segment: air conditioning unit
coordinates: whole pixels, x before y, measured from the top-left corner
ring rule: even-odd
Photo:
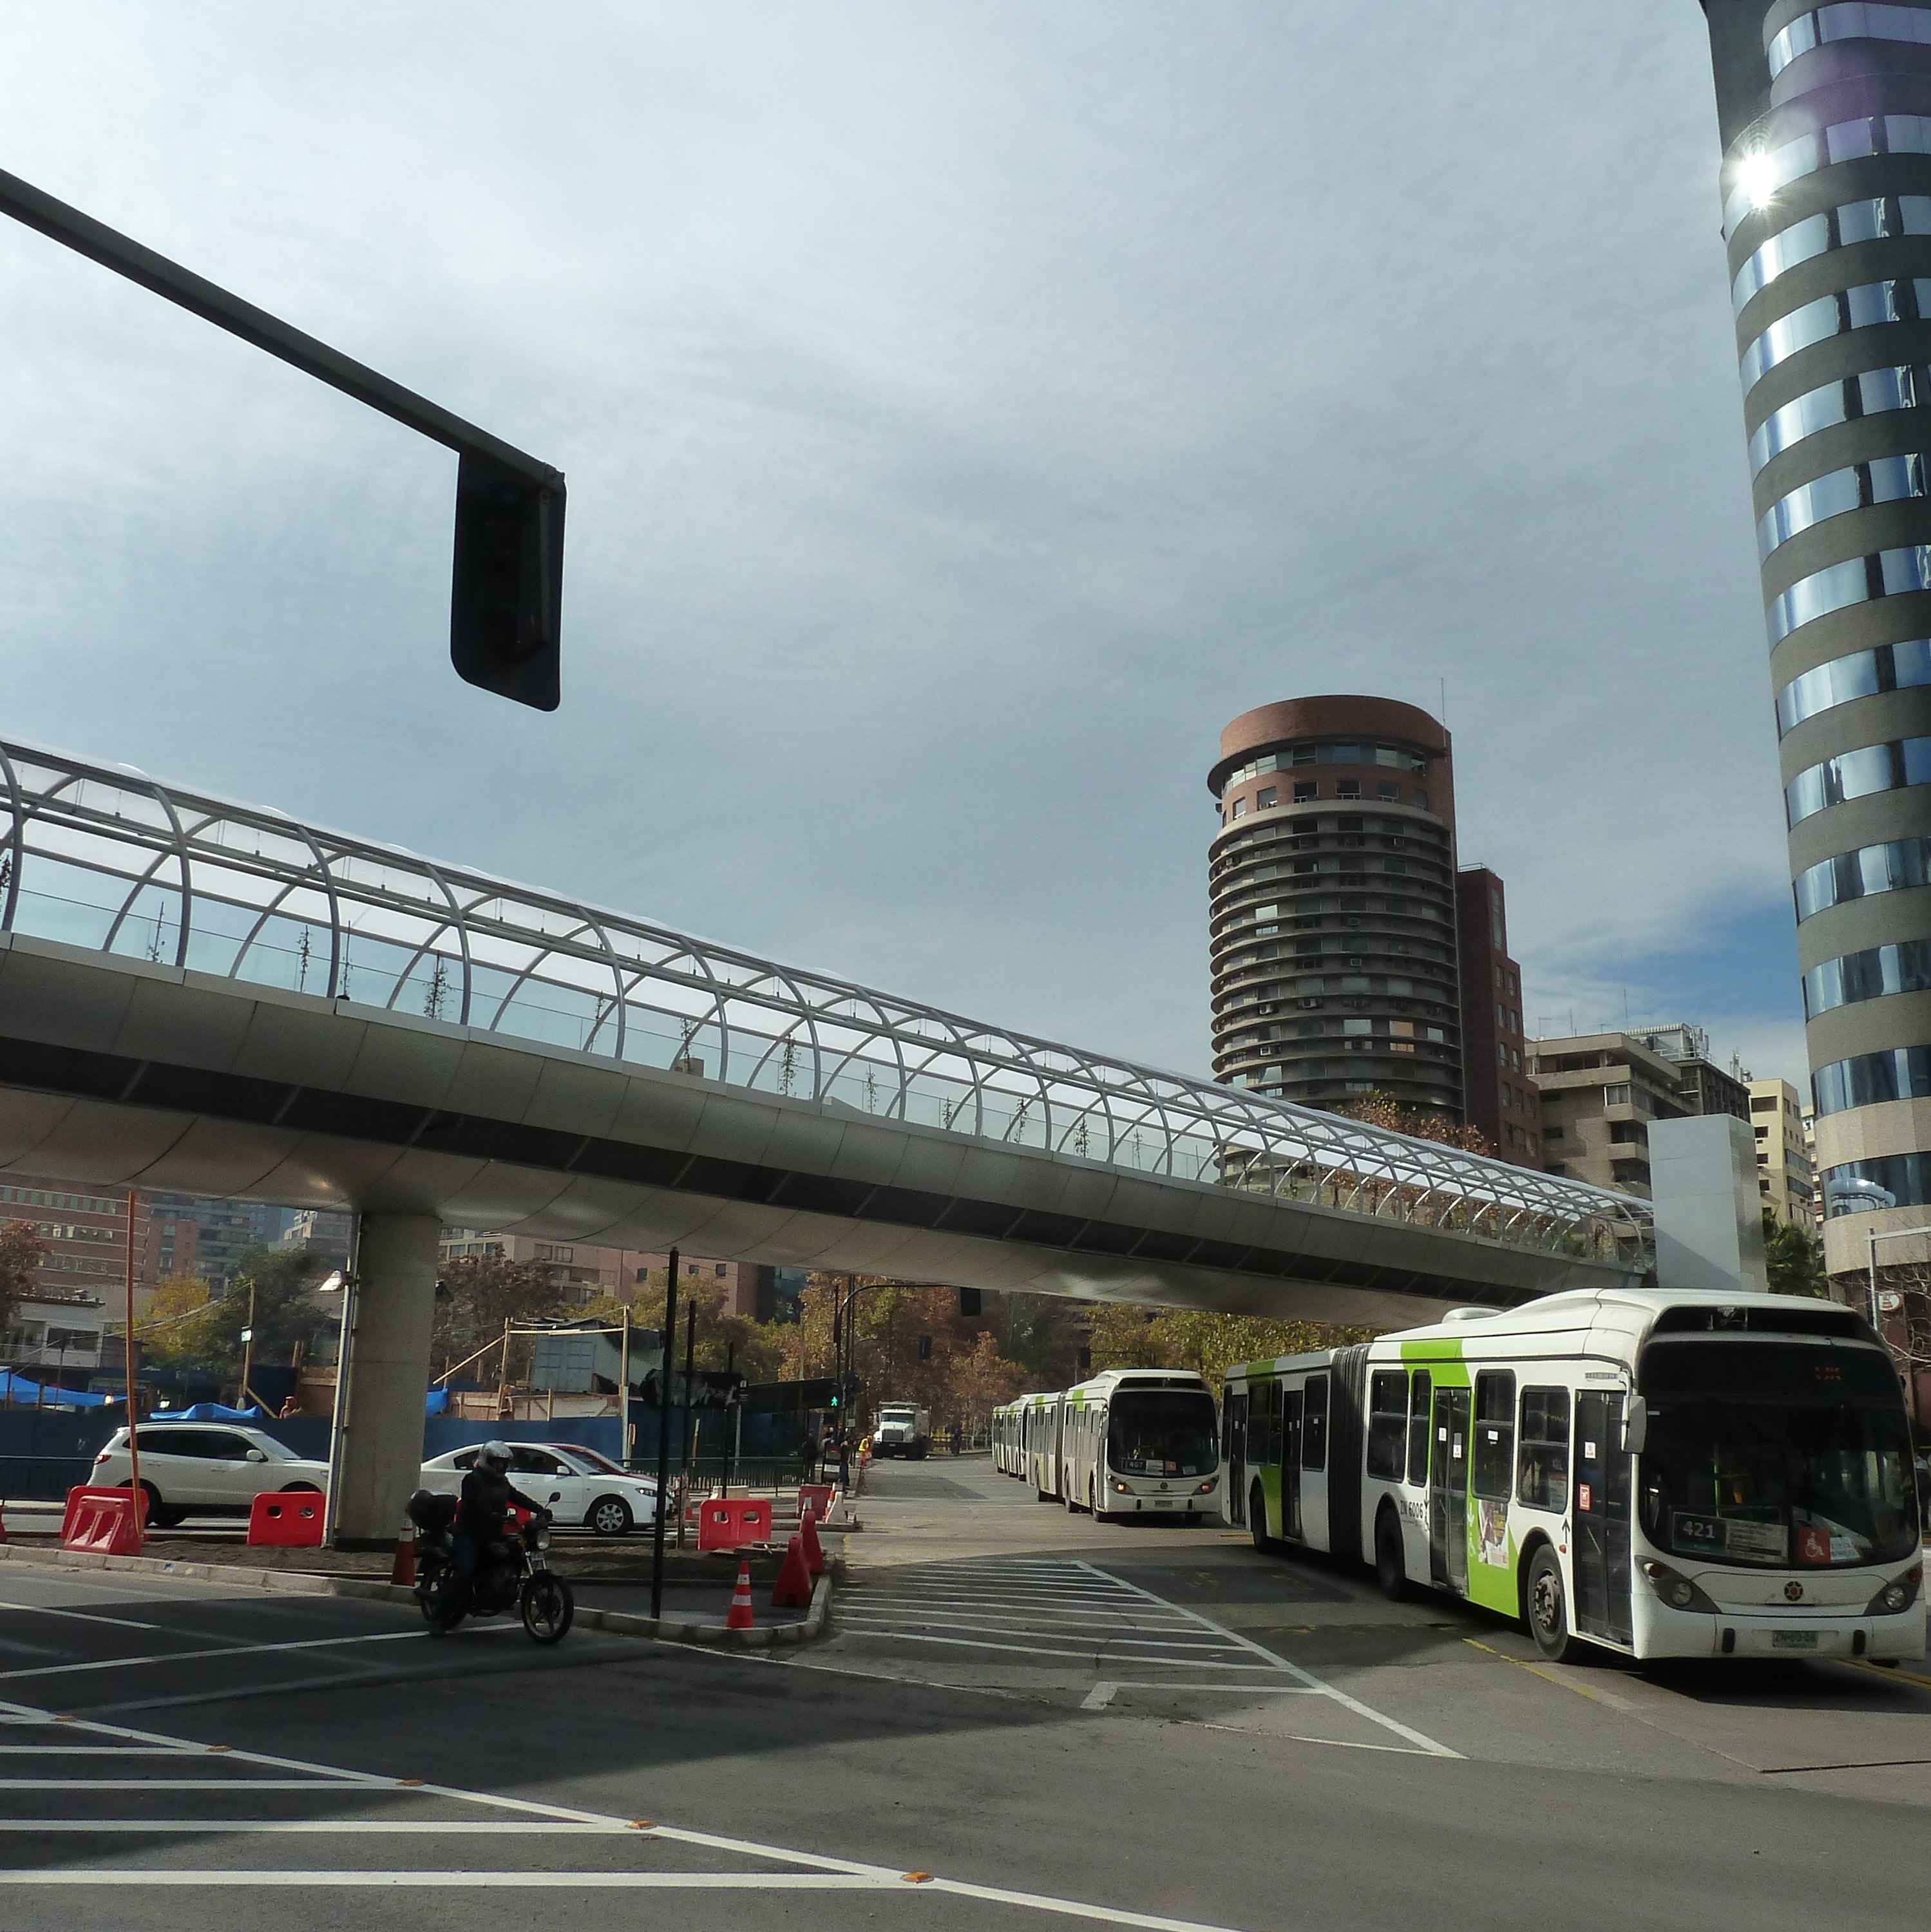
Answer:
[[[1365,956],[1359,955],[1347,956],[1347,964],[1351,967],[1359,968],[1365,965]]]
[[[1277,1003],[1269,1001],[1257,1003],[1255,1010],[1257,1014],[1264,1015],[1272,1014],[1277,1010]]]
[[[1299,1003],[1303,1010],[1312,1010],[1319,1009],[1323,1003],[1321,998],[1317,997],[1303,997]]]

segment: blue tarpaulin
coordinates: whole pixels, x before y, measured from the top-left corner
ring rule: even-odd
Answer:
[[[432,1389],[426,1393],[425,1411],[425,1418],[445,1414],[449,1406],[449,1396],[447,1389]]]
[[[156,1411],[149,1420],[182,1419],[197,1420],[257,1421],[263,1419],[263,1410],[255,1406],[236,1408],[210,1401],[200,1402],[179,1410],[164,1409]]]
[[[0,1369],[0,1400],[17,1405],[89,1408],[104,1406],[116,1399],[104,1395],[38,1384],[11,1370]]]

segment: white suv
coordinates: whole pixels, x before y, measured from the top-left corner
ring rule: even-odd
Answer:
[[[150,1421],[141,1424],[139,1440],[142,1486],[147,1496],[147,1520],[153,1528],[173,1527],[188,1514],[247,1514],[257,1494],[269,1491],[320,1491],[326,1488],[327,1464],[299,1459],[263,1430],[242,1425]],[[128,1430],[119,1428],[95,1457],[92,1481],[103,1486],[125,1486],[130,1478]]]

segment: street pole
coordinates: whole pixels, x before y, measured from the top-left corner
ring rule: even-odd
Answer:
[[[686,1340],[684,1375],[684,1402],[681,1436],[679,1492],[680,1502],[677,1531],[678,1546],[680,1551],[685,1545],[686,1504],[689,1496],[692,1455],[692,1432],[695,1412],[692,1402],[695,1306],[694,1298],[686,1304]]]
[[[137,1540],[143,1536],[145,1527],[141,1498],[135,1378],[136,1350],[134,1315],[136,1192],[131,1190],[128,1192],[126,1206],[126,1252],[125,1271],[126,1395],[128,1405],[131,1496],[136,1519]]]
[[[725,1438],[722,1494],[728,1498],[731,1490],[733,1464],[735,1459],[737,1428],[741,1420],[741,1408],[734,1402],[734,1414],[728,1418]],[[727,1386],[734,1369],[734,1341],[728,1344],[725,1369]]]
[[[632,1309],[628,1304],[623,1308],[620,1348],[620,1442],[619,1464],[628,1469],[632,1456],[629,1402]]]
[[[244,1353],[241,1386],[242,1402],[239,1406],[245,1408],[252,1399],[251,1383],[251,1380],[252,1354],[257,1292],[256,1283],[251,1276],[250,1282],[249,1303],[247,1323],[243,1332]]]
[[[680,1261],[678,1250],[673,1247],[669,1255],[664,1328],[661,1338],[658,1412],[659,1424],[657,1460],[657,1488],[653,1527],[651,1615],[653,1620],[661,1618],[665,1534],[665,1514],[668,1504],[668,1419],[670,1411],[671,1363],[674,1338],[677,1280]]]

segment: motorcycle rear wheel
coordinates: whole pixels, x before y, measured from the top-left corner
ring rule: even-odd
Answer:
[[[523,1586],[520,1600],[520,1614],[526,1632],[534,1642],[547,1646],[556,1644],[569,1631],[574,1617],[574,1598],[567,1582],[554,1573],[545,1570],[528,1578]]]
[[[467,1612],[463,1586],[453,1575],[446,1574],[418,1587],[416,1594],[423,1617],[433,1630],[440,1634],[452,1630],[462,1622]]]

